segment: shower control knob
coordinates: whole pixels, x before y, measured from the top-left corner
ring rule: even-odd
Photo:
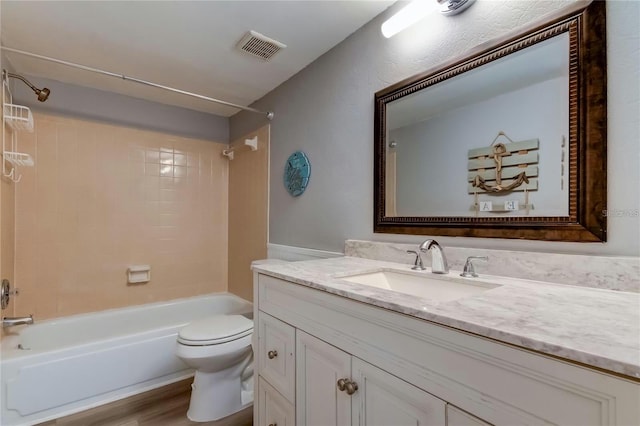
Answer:
[[[272,350],[267,353],[269,359],[273,359],[277,357],[278,353],[276,352],[278,351]]]

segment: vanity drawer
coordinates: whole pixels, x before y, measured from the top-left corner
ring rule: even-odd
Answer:
[[[293,405],[288,401],[276,390],[267,382],[261,377],[259,380],[258,390],[259,394],[258,401],[258,426],[268,426],[272,425],[283,426],[295,426],[295,410]]]
[[[291,326],[263,312],[259,312],[259,317],[258,358],[260,374],[271,385],[291,402],[295,402],[295,329]]]

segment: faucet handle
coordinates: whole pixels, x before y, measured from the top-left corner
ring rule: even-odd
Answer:
[[[478,275],[475,271],[475,268],[473,262],[475,260],[489,261],[487,256],[469,256],[466,261],[464,266],[463,271],[460,275],[460,276],[465,277],[478,277]]]
[[[427,269],[424,266],[421,256],[419,252],[414,250],[407,250],[408,255],[409,254],[415,254],[416,256],[414,263],[414,266],[410,269],[415,270],[423,270]]]

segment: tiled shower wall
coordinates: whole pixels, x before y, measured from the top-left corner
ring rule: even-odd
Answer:
[[[266,125],[255,131],[231,142],[235,150],[235,159],[230,163],[229,186],[229,209],[231,213],[229,219],[229,291],[249,301],[253,301],[253,274],[250,267],[252,261],[267,258],[268,222],[268,196],[269,174],[270,126]],[[258,137],[258,151],[251,151],[244,144],[244,140]]]
[[[222,144],[107,124],[40,113],[35,115],[35,133],[21,134],[20,148],[34,156],[36,167],[23,169],[23,179],[16,187],[16,225],[15,282],[21,290],[14,309],[18,315],[33,313],[36,320],[227,290],[228,161],[221,156]],[[151,282],[144,284],[127,285],[127,267],[135,264],[151,264]]]

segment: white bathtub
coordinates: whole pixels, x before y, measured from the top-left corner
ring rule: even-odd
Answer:
[[[15,327],[7,330],[13,334],[3,337],[0,355],[1,407],[0,424],[4,426],[31,425],[84,410],[189,377],[194,373],[175,356],[176,337],[179,330],[193,320],[216,314],[252,314],[252,304],[227,292],[210,295],[72,316],[39,322],[33,325]]]

